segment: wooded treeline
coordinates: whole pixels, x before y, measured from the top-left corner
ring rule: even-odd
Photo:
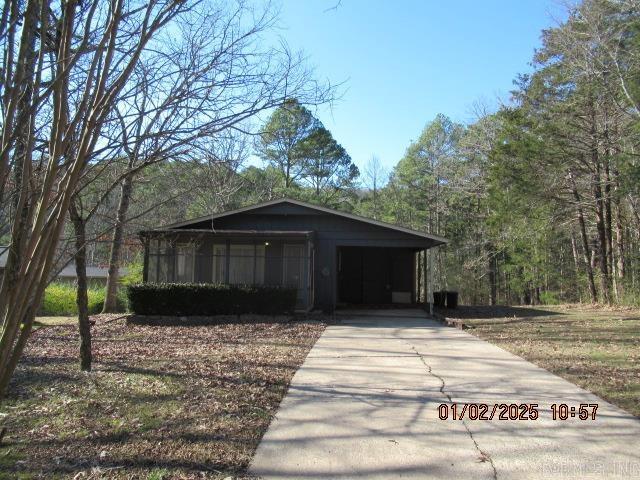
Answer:
[[[457,124],[442,114],[431,120],[392,170],[386,172],[377,158],[370,159],[360,173],[350,168],[346,153],[331,157],[343,159],[342,168],[325,174],[331,181],[316,189],[310,178],[309,159],[318,158],[320,149],[308,147],[314,122],[306,110],[295,103],[279,109],[266,123],[253,151],[265,162],[263,167],[239,167],[243,162],[211,166],[198,164],[206,173],[193,173],[193,177],[212,180],[191,191],[182,211],[173,212],[174,219],[232,208],[287,195],[448,237],[452,243],[436,255],[436,288],[459,290],[465,303],[539,304],[565,302],[638,303],[640,286],[640,167],[637,154],[640,123],[640,4],[636,1],[587,0],[569,12],[566,22],[542,33],[543,44],[532,59],[533,73],[517,78],[511,102],[490,114],[478,106],[476,121],[468,125]],[[222,193],[213,200],[213,191]]]
[[[533,58],[534,73],[518,78],[512,104],[491,115],[481,115],[476,123],[463,127],[439,118],[429,126],[392,173],[390,188],[396,190],[401,198],[415,198],[406,204],[421,205],[418,190],[409,187],[425,164],[420,158],[428,159],[431,188],[422,195],[431,208],[412,211],[402,208],[395,217],[415,226],[421,224],[454,240],[444,256],[440,282],[461,290],[466,301],[496,303],[593,302],[637,303],[639,287],[640,171],[637,158],[640,94],[640,13],[638,1],[585,1],[569,12],[567,22],[542,33],[543,45]]]
[[[479,106],[475,123],[460,125],[441,115],[430,121],[393,169],[386,172],[378,158],[371,158],[360,172],[345,151],[309,110],[293,99],[284,103],[260,126],[258,135],[231,134],[217,138],[204,156],[193,161],[164,163],[148,170],[134,193],[136,216],[152,207],[157,197],[178,198],[128,223],[128,235],[135,236],[135,230],[284,196],[290,196],[444,236],[452,243],[437,254],[436,287],[459,290],[466,303],[541,303],[574,302],[637,303],[639,289],[640,173],[636,151],[638,140],[638,5],[634,2],[587,1],[569,13],[568,22],[542,33],[543,45],[533,59],[534,73],[518,78],[511,103],[489,114]]]

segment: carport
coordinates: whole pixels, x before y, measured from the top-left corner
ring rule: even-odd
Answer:
[[[369,305],[392,304],[404,305],[417,303],[421,298],[421,285],[422,279],[418,273],[421,256],[419,250],[408,248],[395,248],[342,246],[338,248],[337,256],[338,262],[337,270],[338,274],[338,306],[355,305]]]

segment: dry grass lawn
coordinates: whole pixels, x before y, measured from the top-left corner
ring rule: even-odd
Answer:
[[[124,479],[217,478],[243,474],[293,375],[325,326],[317,323],[273,323],[167,327],[127,325],[121,316],[94,316],[94,368],[91,374],[78,371],[76,320],[44,320],[34,333],[11,385],[9,397],[0,405],[1,423],[8,429],[0,451],[0,478],[120,478]]]
[[[77,317],[73,316],[43,316],[37,317],[34,323],[34,329],[36,329],[45,326],[74,325],[78,324],[77,323]]]
[[[567,305],[561,306],[532,308],[522,307],[462,307],[455,311],[441,310],[446,317],[462,319],[470,328],[470,332],[532,362],[590,391],[635,415],[640,417],[640,311],[636,309],[609,308]]]

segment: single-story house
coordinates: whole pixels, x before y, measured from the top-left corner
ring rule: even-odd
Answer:
[[[329,312],[342,305],[370,305],[419,303],[429,296],[429,275],[418,275],[418,266],[423,262],[428,272],[428,250],[448,242],[444,238],[348,213],[296,200],[284,198],[173,224],[139,233],[145,247],[144,264],[144,282],[188,282],[234,284],[282,285],[296,288],[298,292],[298,308],[302,310],[321,309]]]

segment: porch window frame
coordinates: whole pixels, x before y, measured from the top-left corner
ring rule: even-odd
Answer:
[[[175,249],[170,240],[163,238],[152,238],[149,243],[148,268],[147,276],[151,283],[173,283],[175,276]],[[160,282],[160,279],[161,263],[166,267],[166,279]],[[151,268],[152,264],[155,267],[153,273]]]
[[[251,285],[265,285],[266,261],[266,240],[253,240],[249,242],[239,242],[228,239],[226,242],[226,260],[225,285],[231,285],[231,267],[232,253],[231,251],[233,246],[251,246],[253,252],[251,256],[253,260],[252,264]],[[262,247],[263,252],[260,256],[262,259],[262,279],[261,283],[257,283],[258,259],[258,247]],[[246,284],[248,283],[233,283],[239,285]],[[248,254],[245,258],[249,258]],[[212,281],[213,279],[213,272],[212,274]]]
[[[190,242],[176,242],[173,248],[174,259],[173,282],[176,283],[194,283],[196,275],[195,276],[196,258],[196,249],[194,244]],[[178,248],[186,248],[190,249],[191,261],[191,279],[185,282],[177,280],[178,272]]]
[[[282,253],[281,257],[282,269],[282,278],[281,285],[287,287],[286,279],[287,281],[287,267],[286,262],[289,257],[285,255],[285,250],[289,247],[293,247],[300,248],[300,255],[298,256],[299,262],[299,277],[297,290],[304,290],[306,281],[305,280],[305,260],[307,257],[305,254],[305,243],[282,243]]]
[[[230,263],[229,252],[229,248],[230,240],[221,240],[223,241],[214,242],[212,246],[212,263],[211,282],[215,284],[219,282],[215,282],[216,270],[216,260],[220,258],[223,262],[224,268],[222,277],[224,277],[220,283],[220,284],[225,285],[229,285],[229,269]],[[223,246],[224,248],[224,253],[221,255],[217,255],[215,252],[216,247]]]
[[[150,283],[194,283],[196,275],[195,269],[196,267],[196,245],[192,242],[179,242],[164,238],[152,238],[149,243],[148,252],[147,278]],[[177,280],[178,248],[183,248],[185,247],[189,248],[191,257],[191,280],[185,282]],[[161,262],[166,266],[166,280],[160,282],[159,277],[161,269]]]

